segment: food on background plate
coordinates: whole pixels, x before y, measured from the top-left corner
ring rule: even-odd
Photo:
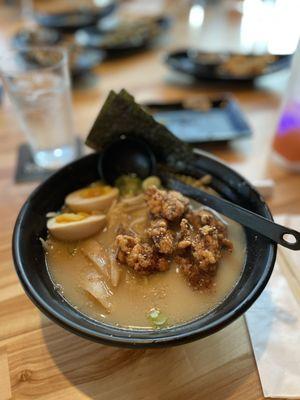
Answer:
[[[165,28],[166,24],[164,17],[145,17],[137,19],[130,19],[130,18],[107,27],[100,26],[99,28],[93,27],[90,29],[82,29],[76,32],[75,37],[76,42],[80,45],[83,46],[99,48],[106,51],[137,49],[146,46],[159,36]]]
[[[31,27],[29,28],[22,28],[15,33],[12,39],[13,44],[17,47],[22,46],[32,46],[51,45],[55,45],[60,41],[61,37],[60,33],[55,30],[39,27]]]
[[[94,67],[100,64],[103,58],[103,54],[101,52],[91,49],[86,49],[79,46],[73,43],[72,39],[66,39],[60,42],[60,46],[66,49],[68,56],[68,63],[71,73],[73,77],[81,74],[90,70]],[[34,65],[45,67],[49,66],[52,62],[56,61],[55,56],[50,53],[45,57],[44,51],[39,49],[39,47],[35,48],[33,45],[30,52],[29,50],[24,57],[26,56],[26,61],[30,61]],[[54,59],[50,60],[52,56]]]
[[[244,55],[234,55],[230,56],[227,60],[220,64],[218,68],[218,73],[221,75],[228,75],[240,77],[256,75],[259,75],[263,73],[268,65],[276,61],[276,56],[272,55]]]
[[[200,63],[203,65],[212,66],[217,65],[221,63],[228,58],[228,55],[223,53],[215,52],[204,52],[196,50],[191,50],[190,49],[189,54],[195,61]]]
[[[191,59],[200,65],[215,68],[216,73],[220,76],[244,77],[253,76],[257,76],[265,72],[266,68],[271,64],[277,61],[278,56],[270,54],[249,54],[227,53],[204,52],[195,50],[190,50],[188,53]]]

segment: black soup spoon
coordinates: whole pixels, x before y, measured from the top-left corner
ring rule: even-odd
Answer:
[[[120,175],[133,173],[142,179],[154,174],[158,175],[162,179],[165,186],[169,189],[175,190],[219,212],[244,226],[245,226],[279,244],[292,250],[300,250],[300,233],[296,231],[275,223],[265,218],[231,202],[208,193],[202,190],[186,184],[182,182],[164,168],[160,168],[156,163],[155,156],[150,147],[144,142],[137,139],[124,137],[117,140],[106,147],[100,156],[98,167],[100,174],[106,182],[113,184]]]

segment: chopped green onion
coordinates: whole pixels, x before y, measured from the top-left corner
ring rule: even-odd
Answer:
[[[133,174],[129,175],[123,175],[117,178],[116,183],[115,181],[115,186],[119,189],[121,196],[134,196],[140,193],[141,191],[141,185],[142,183],[140,178]]]
[[[142,182],[142,186],[143,190],[146,190],[152,186],[154,186],[158,188],[161,187],[161,181],[159,177],[155,176],[149,176]]]
[[[157,309],[151,309],[148,315],[148,316],[151,321],[155,326],[159,327],[165,324],[168,318]]]
[[[161,314],[152,322],[157,326],[161,326],[164,325],[167,320],[167,317],[165,315]]]
[[[39,239],[45,252],[49,251],[49,245],[47,241],[48,240],[42,239],[44,238],[39,237]]]
[[[149,314],[150,319],[154,320],[155,319],[159,316],[160,312],[160,311],[156,309],[152,309]]]

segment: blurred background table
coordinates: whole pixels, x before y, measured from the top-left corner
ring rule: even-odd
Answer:
[[[44,317],[31,303],[25,295],[14,271],[11,253],[11,237],[14,223],[19,209],[37,183],[15,185],[14,177],[18,145],[24,140],[5,95],[0,108],[0,263],[1,270],[0,291],[0,399],[12,398],[17,399],[163,399],[259,399],[263,397],[244,318],[240,319],[222,331],[206,339],[180,347],[160,350],[125,350],[93,344],[68,333]],[[170,31],[157,48],[116,61],[107,61],[98,67],[91,78],[73,91],[73,103],[76,132],[81,138],[85,137],[105,98],[111,89],[118,90],[124,87],[140,101],[170,101],[209,93],[230,92],[236,96],[253,130],[253,138],[208,148],[212,152],[251,179],[272,178],[276,183],[274,195],[269,203],[273,213],[300,213],[300,175],[283,170],[273,163],[270,157],[270,146],[277,120],[278,108],[287,82],[288,70],[258,79],[254,85],[235,85],[195,82],[169,71],[162,61],[166,51],[190,45],[213,50],[242,48],[246,50],[253,50],[268,45],[264,17],[254,10],[246,17],[241,13],[242,1],[211,2],[204,10],[199,1],[193,12],[184,1],[170,1],[139,2],[138,8],[152,12],[169,11],[175,19]],[[15,12],[2,2],[0,14],[0,50],[7,46],[10,37],[21,24]],[[270,2],[252,0],[256,7],[267,7]],[[202,24],[195,24],[195,14],[204,19]],[[133,2],[125,2],[135,9]],[[282,27],[281,33],[285,31],[288,27]]]

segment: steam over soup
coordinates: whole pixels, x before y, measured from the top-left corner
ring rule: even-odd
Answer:
[[[47,240],[43,241],[48,269],[54,283],[64,298],[80,311],[95,320],[124,327],[153,329],[166,327],[184,323],[192,320],[212,310],[230,293],[240,277],[243,268],[245,256],[245,241],[243,227],[229,219],[218,216],[214,211],[204,207],[174,191],[167,191],[161,188],[159,178],[151,176],[141,183],[137,177],[126,176],[118,179],[116,189],[98,182],[67,196],[66,204],[59,213],[51,215],[47,225],[49,233]],[[196,185],[197,181],[188,182]]]

